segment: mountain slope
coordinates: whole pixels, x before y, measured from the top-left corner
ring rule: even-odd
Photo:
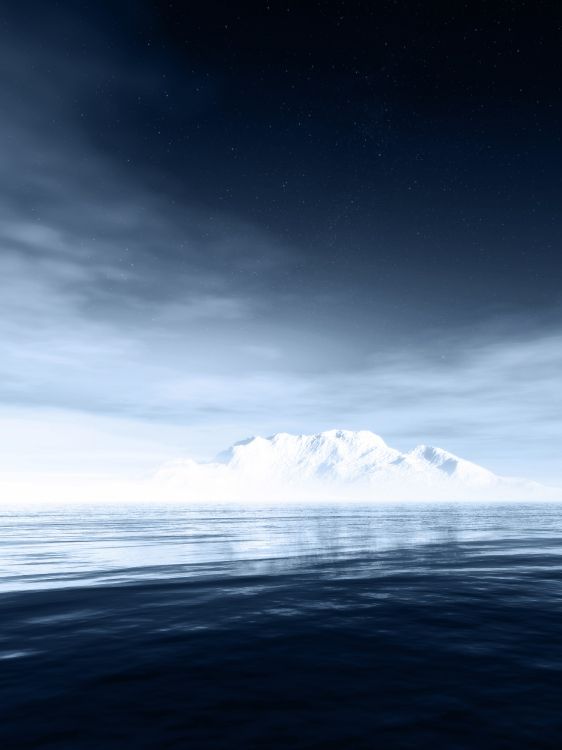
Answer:
[[[380,436],[368,431],[332,430],[312,435],[293,435],[286,433],[279,433],[267,438],[255,437],[236,444],[217,457],[217,463],[254,476],[258,474],[288,480],[338,480],[347,482],[374,481],[386,478],[414,477],[430,479],[454,478],[463,482],[492,483],[497,479],[491,472],[442,449],[421,445],[408,453],[403,453],[388,446]]]
[[[276,434],[267,438],[253,437],[235,444],[217,456],[213,462],[202,464],[189,460],[178,461],[164,467],[157,475],[157,480],[184,490],[189,497],[210,496],[221,499],[246,499],[250,497],[301,497],[313,495],[319,497],[346,497],[362,499],[470,499],[475,498],[504,499],[529,498],[545,490],[535,483],[497,476],[488,470],[440,448],[420,445],[405,454],[389,446],[379,435],[368,431],[333,430],[310,435]]]

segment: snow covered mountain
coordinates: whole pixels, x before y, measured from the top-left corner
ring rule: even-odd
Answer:
[[[216,462],[248,475],[269,477],[288,481],[313,480],[334,480],[348,483],[417,477],[429,480],[453,478],[481,485],[496,482],[496,476],[485,469],[439,448],[421,445],[408,453],[403,453],[388,446],[380,436],[368,431],[332,430],[312,435],[293,435],[286,433],[279,433],[267,438],[255,437],[237,443],[216,458]]]
[[[369,431],[331,430],[311,435],[297,435],[278,433],[270,437],[253,437],[237,443],[218,455],[213,462],[200,464],[190,460],[176,461],[162,468],[157,476],[157,481],[173,486],[190,498],[241,499],[271,497],[348,497],[362,499],[470,499],[478,497],[528,499],[545,489],[534,483],[497,476],[486,469],[440,448],[420,445],[405,454],[389,446],[380,436]]]

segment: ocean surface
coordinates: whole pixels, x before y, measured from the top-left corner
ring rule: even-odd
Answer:
[[[268,507],[102,506],[0,512],[0,747],[85,749],[204,748],[417,748],[560,748],[562,744],[562,504],[535,504]]]

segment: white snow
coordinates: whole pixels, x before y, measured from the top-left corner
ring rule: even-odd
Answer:
[[[257,436],[238,442],[217,456],[213,462],[200,464],[190,460],[177,461],[162,467],[155,481],[168,488],[172,487],[187,499],[247,500],[252,499],[388,499],[428,500],[485,499],[529,499],[544,494],[545,489],[535,483],[498,476],[486,469],[438,447],[420,445],[405,453],[388,446],[381,436],[369,431],[332,430],[319,433],[294,435],[282,432],[266,438]]]

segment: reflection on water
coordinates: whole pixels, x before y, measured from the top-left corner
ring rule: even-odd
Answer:
[[[562,721],[562,505],[522,505],[235,508],[68,508],[41,512],[3,512],[0,521],[0,577],[2,616],[0,623],[0,701],[5,717],[0,724],[0,746],[12,748],[263,748],[427,748],[558,748]]]
[[[555,504],[513,505],[490,505],[342,506],[221,508],[168,506],[80,507],[44,510],[40,512],[0,511],[0,591],[22,590],[199,575],[229,563],[281,561],[292,566],[305,564],[308,559],[320,556],[334,559],[351,558],[388,549],[418,547],[432,543],[493,542],[497,550],[506,543],[535,547],[543,553],[552,540],[553,550],[558,549],[558,537],[550,539],[561,522],[559,506]]]

